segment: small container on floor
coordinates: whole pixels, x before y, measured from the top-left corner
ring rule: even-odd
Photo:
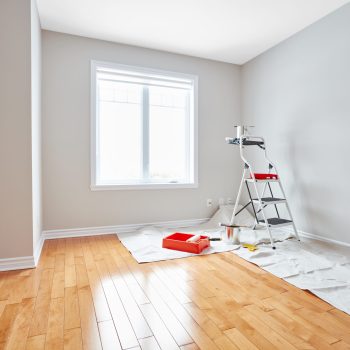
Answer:
[[[187,240],[196,235],[184,233],[176,232],[163,238],[162,245],[163,248],[187,252],[196,254],[200,254],[206,248],[210,247],[209,237],[207,236],[200,235],[199,239],[195,241],[189,241]]]
[[[238,226],[226,226],[224,231],[223,234],[222,240],[227,243],[237,244],[239,243],[238,236],[239,238],[240,227]]]

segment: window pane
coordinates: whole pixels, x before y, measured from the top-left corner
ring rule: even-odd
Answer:
[[[151,179],[158,179],[166,181],[184,181],[188,179],[188,168],[187,159],[189,139],[188,135],[189,127],[189,117],[187,111],[187,107],[188,91],[186,90],[163,87],[149,87],[149,98],[150,102],[149,111],[149,174]]]
[[[142,169],[141,148],[142,138],[141,134],[142,122],[142,110],[141,106],[142,96],[142,87],[132,84],[119,83],[100,80],[98,86],[98,95],[99,101],[98,105],[99,127],[98,131],[99,169],[97,176],[98,180],[101,184],[108,184],[134,180],[139,180],[142,176]]]

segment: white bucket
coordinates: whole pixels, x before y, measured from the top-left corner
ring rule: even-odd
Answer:
[[[227,243],[237,244],[240,230],[240,227],[238,226],[226,226],[225,230],[223,233],[223,235],[222,240]]]
[[[235,126],[237,129],[237,133],[236,137],[239,138],[243,135],[248,135],[248,128],[250,128],[253,126],[240,125]]]

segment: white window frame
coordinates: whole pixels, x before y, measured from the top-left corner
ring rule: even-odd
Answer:
[[[90,151],[91,159],[90,165],[91,169],[91,183],[90,187],[92,191],[107,190],[141,190],[164,189],[198,188],[198,76],[190,74],[161,70],[136,66],[132,66],[104,61],[91,60],[91,123],[90,127],[91,131],[91,147]],[[192,100],[193,108],[190,108],[190,131],[192,144],[189,165],[191,168],[191,182],[181,183],[153,183],[113,184],[109,185],[97,184],[97,160],[97,107],[96,92],[97,86],[96,73],[98,67],[123,70],[129,70],[145,74],[177,78],[182,79],[190,79],[193,83],[193,96]]]

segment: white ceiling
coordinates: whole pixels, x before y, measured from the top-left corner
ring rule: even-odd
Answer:
[[[44,29],[139,46],[238,64],[244,63],[345,4],[350,0],[171,0],[37,0],[41,23]]]

